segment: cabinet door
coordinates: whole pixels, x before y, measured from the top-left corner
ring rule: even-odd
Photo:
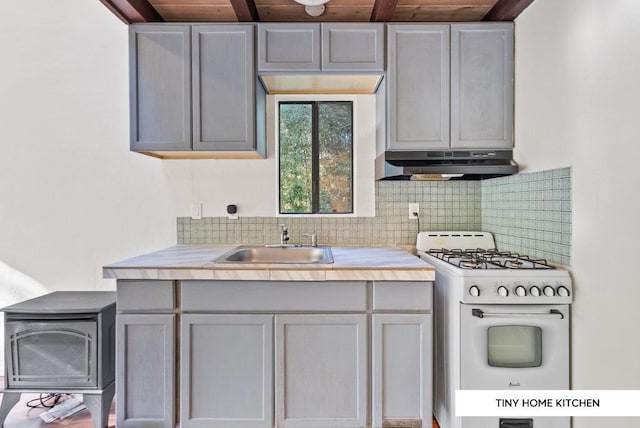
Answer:
[[[253,48],[253,25],[199,25],[192,28],[193,62],[193,150],[227,151],[253,150],[255,146],[254,128],[255,118],[255,94],[254,90],[255,78]]]
[[[191,66],[190,27],[183,25],[130,25],[130,103],[131,151],[191,150]]]
[[[411,150],[440,149],[449,148],[449,25],[426,25],[388,25],[387,30],[388,63],[387,72],[387,85],[389,139],[388,148],[392,150]]]
[[[116,400],[117,426],[125,428],[130,427],[158,427],[171,428],[175,427],[174,404],[174,368],[176,364],[174,345],[175,316],[168,314],[141,315],[137,314],[118,314],[116,322]]]
[[[451,105],[451,148],[511,148],[513,144],[513,98],[514,94],[513,35],[513,23],[489,23],[485,24],[452,24]]]
[[[366,427],[367,367],[367,338],[366,315],[350,315],[288,315],[276,316],[276,374],[276,424],[277,428],[288,427],[322,428],[333,427]]]
[[[322,23],[322,71],[384,71],[384,24],[352,23]]]
[[[233,315],[187,314],[182,317],[181,332],[181,427],[223,428],[268,428],[273,426],[273,359],[272,354],[273,333],[272,326],[274,318],[270,315]]]
[[[372,352],[373,375],[372,379],[373,427],[389,426],[414,426],[431,427],[432,421],[432,316],[428,314],[385,314],[383,315],[373,315]]]
[[[258,71],[320,71],[320,24],[308,23],[298,23],[294,24],[258,24]]]

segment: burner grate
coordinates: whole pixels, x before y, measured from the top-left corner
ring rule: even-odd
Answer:
[[[546,260],[529,258],[529,256],[507,251],[500,251],[496,249],[485,249],[481,248],[471,249],[459,249],[435,248],[425,251],[429,254],[451,264],[464,269],[555,269]]]

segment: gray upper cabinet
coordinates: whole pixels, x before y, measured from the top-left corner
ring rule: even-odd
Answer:
[[[455,24],[451,26],[451,148],[511,148],[513,144],[514,60],[513,54],[514,46],[513,23],[493,23],[489,24]]]
[[[227,25],[203,25],[193,27],[192,32],[193,60],[192,78],[193,88],[193,150],[251,150],[254,146],[255,103],[254,96],[253,26]]]
[[[147,25],[143,26],[130,26],[130,109],[131,131],[131,150],[137,151],[156,150],[189,150],[191,143],[191,64],[190,27],[183,25]]]
[[[261,139],[256,139],[256,82],[254,62],[254,26],[250,24],[177,25],[173,24],[138,24],[130,26],[131,96],[131,149],[160,157],[264,157],[264,146]]]
[[[277,24],[259,24],[258,29],[258,71],[263,72],[304,72],[339,71],[382,71],[384,67],[384,25],[363,23],[305,23],[299,24],[279,23]]]
[[[510,149],[513,145],[513,25],[509,23],[443,24],[396,24],[388,25],[387,32],[388,65],[387,70],[387,98],[388,150],[495,149]]]
[[[449,146],[449,25],[389,25],[387,29],[388,62],[387,77],[388,92],[389,148],[395,150],[419,150],[427,148],[436,148],[443,149]]]
[[[258,29],[258,67],[259,71],[320,71],[320,24],[299,24],[259,24]]]
[[[384,71],[384,24],[355,23],[322,23],[322,71]]]

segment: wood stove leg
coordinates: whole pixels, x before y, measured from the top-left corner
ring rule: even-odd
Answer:
[[[11,410],[20,399],[21,393],[9,392],[6,390],[2,392],[2,401],[0,407],[0,426],[4,426],[5,419]]]
[[[93,419],[95,428],[104,428],[108,426],[108,419],[111,406],[115,392],[115,383],[112,383],[100,393],[96,394],[84,394],[84,403],[91,414]]]

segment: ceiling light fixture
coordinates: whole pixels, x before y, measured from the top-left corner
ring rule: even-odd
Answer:
[[[319,16],[323,14],[325,10],[324,4],[330,0],[293,0],[305,6],[305,10],[308,15],[315,17]]]

